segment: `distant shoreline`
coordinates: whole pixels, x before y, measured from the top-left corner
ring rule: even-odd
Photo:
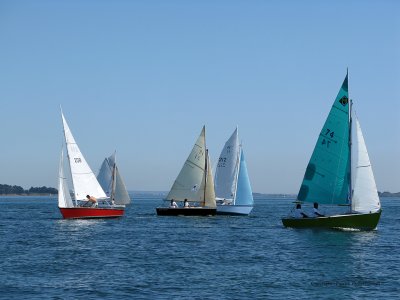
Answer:
[[[28,194],[0,194],[0,197],[28,197],[30,196],[35,197],[39,196],[43,197],[47,196],[48,197],[53,197],[57,196],[57,194],[41,193],[32,193]]]
[[[149,191],[129,191],[129,194],[133,196],[133,198],[140,198],[155,197],[157,198],[162,197],[166,197],[167,192]],[[59,194],[43,193],[25,193],[23,194],[0,194],[0,197],[39,197],[37,196],[44,197],[55,197]],[[280,198],[278,199],[292,198],[290,199],[296,198],[296,194],[271,194],[257,193],[253,193],[254,199],[261,199],[266,197],[271,198]],[[378,192],[379,197],[392,198],[396,197],[400,197],[400,192],[395,193],[387,192]]]

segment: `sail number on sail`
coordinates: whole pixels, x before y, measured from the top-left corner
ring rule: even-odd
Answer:
[[[200,151],[196,154],[194,158],[199,161],[204,155],[204,152],[201,148]]]
[[[332,140],[334,136],[334,131],[329,130],[331,129],[326,128],[326,131],[324,135],[325,137],[326,135],[327,139],[323,139],[321,144],[323,145],[327,145],[326,146],[328,149],[331,142],[331,140],[329,140],[329,136]],[[336,143],[335,139],[334,141],[333,139],[332,141]]]
[[[226,159],[227,161],[226,157],[220,157],[218,163],[217,167],[226,167]]]

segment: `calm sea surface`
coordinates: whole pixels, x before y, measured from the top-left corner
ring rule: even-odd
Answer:
[[[383,213],[377,230],[372,232],[347,232],[334,230],[286,229],[281,225],[280,217],[286,215],[292,205],[290,199],[259,199],[250,217],[217,216],[213,217],[156,217],[155,207],[162,203],[159,199],[135,199],[123,218],[107,220],[62,220],[54,197],[0,197],[0,298],[5,299],[129,299],[299,299],[308,298],[331,299],[399,299],[400,287],[400,198],[382,198]]]

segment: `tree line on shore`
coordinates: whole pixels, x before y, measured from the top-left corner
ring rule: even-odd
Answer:
[[[30,187],[30,188],[26,190],[20,186],[14,185],[13,186],[5,184],[0,184],[0,195],[9,195],[11,194],[16,195],[20,195],[41,194],[58,194],[58,190],[54,188],[50,187],[43,186],[41,187]]]

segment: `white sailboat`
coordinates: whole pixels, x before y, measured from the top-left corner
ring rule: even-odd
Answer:
[[[124,209],[114,207],[108,202],[109,200],[96,178],[81,152],[64,117],[61,112],[64,131],[65,141],[68,157],[69,166],[71,174],[74,197],[73,202],[69,192],[67,181],[64,173],[63,162],[64,158],[62,150],[59,174],[59,185],[58,205],[63,218],[85,218],[114,217],[123,216]],[[92,207],[88,207],[89,202],[87,196],[98,203],[94,203]]]
[[[174,215],[199,216],[216,215],[216,205],[214,185],[210,160],[206,147],[205,138],[205,128],[204,126],[191,152],[184,164],[169,193],[166,198],[167,201],[174,202],[187,203],[189,206],[173,207],[157,207],[157,215]]]
[[[242,146],[239,141],[238,132],[238,128],[236,128],[232,135],[225,144],[221,152],[216,170],[215,179],[215,188],[217,203],[217,214],[240,215],[248,215],[253,208],[254,202],[249,178],[247,170],[247,165],[245,160]]]
[[[116,163],[116,155],[114,151],[114,154],[109,157],[104,159],[99,172],[97,176],[97,179],[106,194],[111,200],[112,204],[125,206],[124,205],[130,204],[131,200],[123,180]]]

